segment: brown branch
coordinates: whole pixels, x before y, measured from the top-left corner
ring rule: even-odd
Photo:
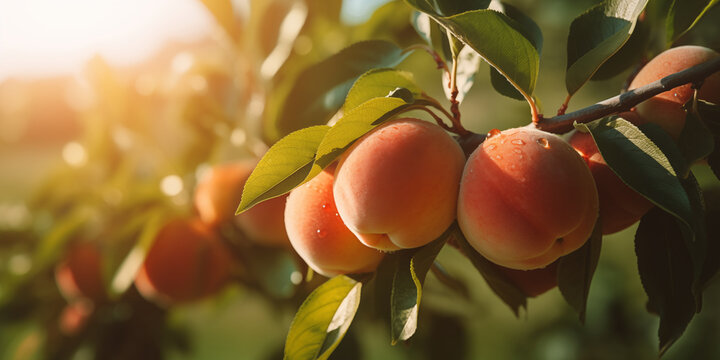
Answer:
[[[565,133],[573,129],[573,122],[583,123],[621,112],[629,110],[636,105],[656,95],[685,84],[699,82],[716,72],[720,71],[720,56],[710,60],[666,77],[642,87],[634,89],[585,108],[569,113],[549,118],[543,118],[534,125],[539,129],[555,133]]]

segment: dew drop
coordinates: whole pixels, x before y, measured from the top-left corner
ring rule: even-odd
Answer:
[[[550,147],[548,140],[545,138],[538,138],[537,141],[538,144],[547,149],[547,148],[551,148]]]
[[[339,213],[337,211],[335,214],[336,217],[339,217]]]
[[[488,145],[487,149],[490,150],[495,150],[497,146],[495,144],[491,144],[489,145]]]
[[[523,145],[526,143],[521,139],[515,139],[511,141],[512,144],[517,145]]]
[[[321,206],[323,210],[327,210],[329,205],[328,203],[323,203]]]
[[[318,229],[316,232],[319,237],[322,238],[326,237],[327,236],[327,232],[324,230]]]
[[[511,167],[509,168],[514,170],[516,167],[516,165],[515,164],[511,164],[510,166]]]
[[[513,148],[513,150],[512,151],[517,154],[522,154],[522,150],[519,148]]]
[[[489,131],[487,135],[488,138],[491,138],[500,134],[501,132],[501,131],[497,129],[493,129]]]
[[[495,155],[494,158],[498,160],[501,160],[502,158],[502,156],[498,154],[499,155]]]

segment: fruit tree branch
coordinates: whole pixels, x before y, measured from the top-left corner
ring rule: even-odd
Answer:
[[[579,110],[562,115],[540,119],[535,125],[538,129],[555,133],[565,133],[573,129],[573,122],[583,123],[621,112],[629,110],[636,105],[658,94],[688,83],[697,83],[716,72],[720,71],[720,56],[708,61],[668,76],[642,87],[634,89]]]

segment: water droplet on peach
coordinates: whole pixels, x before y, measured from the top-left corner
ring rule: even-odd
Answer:
[[[536,140],[539,145],[547,149],[551,147],[550,146],[548,140],[545,138],[539,138]]]
[[[521,139],[515,139],[511,141],[512,144],[517,145],[523,145],[526,143]]]
[[[513,148],[513,150],[512,151],[517,154],[522,154],[522,150],[519,148]]]
[[[327,232],[326,231],[321,229],[317,229],[317,232],[316,230],[317,235],[321,238],[323,238],[327,236]]]
[[[488,150],[492,150],[496,149],[497,146],[494,144],[490,144],[487,148]]]
[[[487,135],[488,138],[491,138],[500,134],[501,132],[501,131],[497,129],[493,129],[489,131]]]
[[[495,159],[500,160],[502,159],[502,156],[498,154],[498,155],[493,156],[495,157]]]

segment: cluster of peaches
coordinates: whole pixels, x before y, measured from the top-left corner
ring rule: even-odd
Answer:
[[[144,297],[165,304],[192,301],[216,292],[230,279],[233,258],[215,231],[220,224],[233,223],[250,239],[265,245],[282,247],[289,244],[312,270],[326,276],[374,271],[386,253],[425,245],[441,236],[456,219],[469,245],[498,266],[527,296],[536,296],[556,286],[556,260],[584,245],[600,217],[602,234],[614,233],[633,225],[654,205],[629,187],[606,164],[590,134],[577,132],[566,141],[557,135],[538,130],[533,125],[501,131],[495,129],[467,157],[457,141],[437,125],[416,119],[406,118],[389,121],[360,138],[336,162],[287,195],[265,201],[237,216],[233,216],[253,164],[245,162],[216,166],[197,186],[195,196],[196,218],[170,221],[160,230],[134,283]],[[67,298],[103,299],[105,295],[97,249],[81,246],[72,251],[56,271],[58,285]],[[690,83],[658,95],[620,116],[636,125],[653,121],[678,140],[686,119],[683,105],[694,95]],[[670,49],[650,61],[637,75],[629,88],[636,88],[718,56],[714,51],[696,45]],[[720,104],[720,72],[706,79],[698,93],[700,99]]]
[[[487,259],[501,267],[509,279],[530,296],[535,296],[555,286],[555,260],[581,247],[590,236],[599,217],[603,234],[615,233],[634,224],[652,207],[652,203],[626,185],[605,162],[590,134],[577,132],[566,141],[559,136],[536,129],[533,125],[501,131],[492,130],[484,142],[466,158],[461,148],[450,135],[434,124],[415,119],[397,119],[383,124],[355,142],[343,155],[338,163],[290,193],[285,210],[285,222],[287,233],[294,248],[312,269],[324,275],[373,271],[386,252],[422,246],[439,237],[455,219],[470,245]],[[637,125],[647,122],[656,123],[677,140],[683,128],[686,114],[683,105],[694,95],[691,85],[687,84],[658,95],[619,116]],[[635,77],[629,89],[640,87],[718,56],[713,50],[697,46],[683,46],[666,51],[649,62]],[[720,73],[705,80],[699,91],[699,99],[720,103]]]

